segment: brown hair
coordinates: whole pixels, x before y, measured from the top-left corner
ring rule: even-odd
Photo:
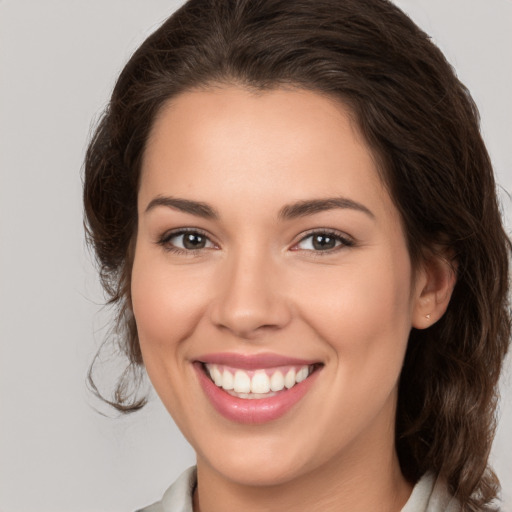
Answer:
[[[502,227],[490,160],[480,134],[477,107],[438,48],[404,13],[387,0],[189,0],[139,47],[120,75],[107,108],[92,139],[86,155],[84,193],[87,235],[97,255],[102,282],[112,304],[117,306],[120,346],[130,363],[109,403],[126,413],[144,406],[145,399],[137,398],[129,376],[139,379],[144,369],[130,302],[130,278],[137,219],[136,200],[141,160],[148,135],[161,106],[182,91],[220,83],[233,83],[262,90],[287,84],[336,97],[350,107],[380,164],[383,178],[402,217],[413,265],[435,247],[448,248],[457,262],[457,282],[446,315],[428,330],[412,330],[400,382],[396,429],[397,450],[404,475],[413,482],[429,469],[447,479],[450,490],[468,511],[484,510],[500,489],[497,480],[487,464],[494,428],[498,378],[509,343],[508,270],[510,243]],[[99,393],[89,373],[91,386]]]

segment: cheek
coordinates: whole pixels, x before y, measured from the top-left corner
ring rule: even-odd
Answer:
[[[302,282],[301,289],[308,289],[308,294],[302,293],[300,300],[301,314],[330,347],[333,355],[340,365],[346,365],[347,372],[381,372],[399,373],[404,355],[411,326],[411,272],[409,259],[407,253],[394,251],[379,258],[359,259],[357,265],[348,265],[338,268],[334,272],[327,267],[308,277],[307,282]]]
[[[330,359],[326,368],[330,373],[330,389],[337,392],[326,394],[324,403],[327,399],[325,412],[320,412],[318,420],[331,425],[330,411],[336,411],[337,425],[346,425],[346,436],[354,436],[366,425],[370,425],[378,415],[384,414],[386,424],[392,429],[397,386],[411,326],[410,311],[410,285],[408,260],[390,260],[384,265],[371,264],[342,269],[329,279],[311,279],[309,283],[311,292],[301,303],[301,314],[329,349]],[[336,428],[332,433],[332,439],[337,440]],[[355,419],[347,424],[347,418]]]
[[[188,337],[201,317],[204,308],[207,301],[204,293],[197,293],[204,284],[204,276],[202,272],[189,272],[171,267],[164,257],[155,258],[150,249],[142,247],[136,250],[132,273],[132,283],[131,288],[133,309],[144,359],[149,364],[149,359],[158,358],[163,361],[159,356],[170,351],[178,349],[181,341]]]
[[[205,301],[203,294],[197,293],[197,287],[201,285],[202,276],[196,276],[191,272],[184,272],[170,266],[165,257],[155,256],[154,250],[143,246],[136,249],[132,271],[131,288],[133,308],[144,365],[155,390],[180,428],[187,430],[187,411],[193,402],[189,389],[183,386],[183,379],[190,378],[191,367],[188,363],[186,341],[193,332],[203,313]]]

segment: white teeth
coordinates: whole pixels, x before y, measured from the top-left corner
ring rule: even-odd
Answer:
[[[237,370],[235,373],[233,387],[234,391],[241,393],[249,393],[251,390],[251,380],[248,374],[241,370]]]
[[[306,367],[302,367],[297,373],[295,379],[297,383],[301,382],[307,378],[309,374],[309,369]]]
[[[295,377],[296,379],[296,373],[294,369],[290,369],[287,373],[284,379],[284,383],[286,388],[289,389],[294,386],[296,382]]]
[[[310,374],[312,368],[306,365],[299,368],[289,368],[285,375],[282,369],[275,369],[272,373],[272,369],[261,369],[249,372],[239,369],[230,369],[214,364],[207,364],[206,368],[211,378],[216,385],[236,396],[249,399],[258,398],[263,398],[272,396],[277,392],[290,388],[306,379]]]
[[[222,374],[222,382],[221,387],[226,390],[232,390],[234,387],[234,379],[232,374],[228,370],[224,370]]]
[[[211,376],[216,385],[220,387],[222,386],[223,378],[221,373],[219,369],[215,366],[214,366],[211,371]]]
[[[285,386],[283,374],[279,371],[276,371],[272,376],[270,379],[270,389],[274,392],[281,391],[284,387]]]
[[[263,371],[257,371],[254,375],[251,380],[251,392],[261,394],[268,393],[270,390],[270,380],[267,374]]]

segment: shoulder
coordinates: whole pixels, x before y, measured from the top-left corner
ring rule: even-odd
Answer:
[[[460,503],[449,491],[445,481],[431,472],[428,472],[417,482],[409,499],[400,512],[462,512],[462,508]],[[506,512],[500,508],[499,503],[496,502],[488,509],[497,512]]]
[[[461,507],[457,499],[450,494],[444,481],[429,471],[416,484],[409,499],[401,512],[461,512]]]
[[[192,501],[192,497],[196,484],[197,478],[196,467],[194,466],[184,471],[180,476],[167,490],[164,494],[161,500],[135,512],[193,512]]]

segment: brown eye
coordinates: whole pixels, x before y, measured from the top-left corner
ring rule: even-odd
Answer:
[[[164,236],[158,243],[168,250],[173,251],[183,252],[214,248],[215,246],[208,236],[198,231],[178,231]]]
[[[304,250],[318,252],[325,252],[344,247],[350,247],[354,245],[354,242],[350,239],[340,234],[328,232],[315,232],[304,237],[295,247],[299,250]]]
[[[312,240],[312,244],[315,250],[326,250],[334,248],[336,245],[337,240],[333,236],[329,235],[321,234],[316,234],[318,235],[313,235]]]
[[[183,247],[191,250],[205,248],[207,239],[203,235],[196,233],[186,233],[182,235],[181,234],[183,242]]]

